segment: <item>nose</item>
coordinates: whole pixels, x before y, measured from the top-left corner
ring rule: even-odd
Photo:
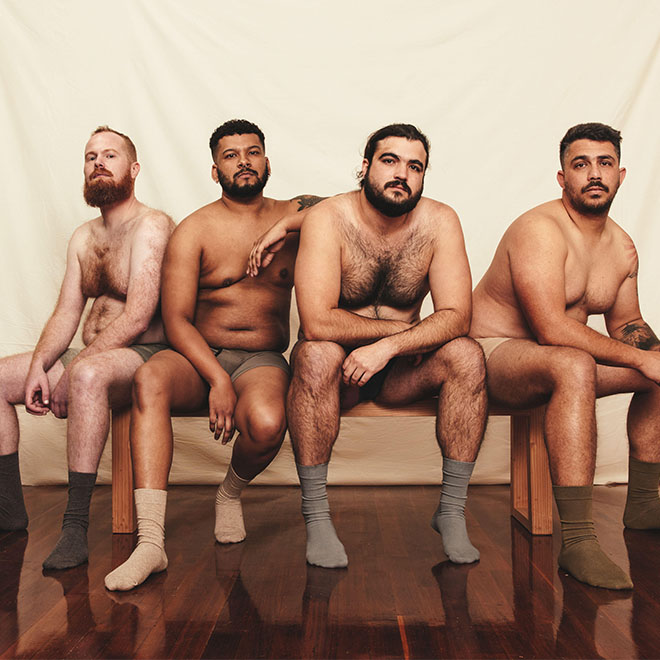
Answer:
[[[399,162],[396,167],[394,174],[394,178],[398,180],[405,181],[407,180],[408,171],[407,167],[405,163]]]
[[[242,167],[249,167],[251,162],[250,158],[249,153],[245,152],[245,153],[241,154],[239,160],[239,166]]]
[[[589,168],[588,176],[590,180],[600,180],[602,177],[599,167],[597,163],[592,163]]]

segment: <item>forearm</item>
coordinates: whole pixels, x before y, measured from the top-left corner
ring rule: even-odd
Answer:
[[[391,355],[390,359],[400,356],[415,355],[432,351],[458,337],[466,335],[469,329],[469,323],[465,314],[462,314],[456,310],[439,310],[408,329],[393,335],[381,339],[379,343],[384,344]]]
[[[212,387],[228,381],[229,377],[225,370],[220,366],[207,342],[196,327],[187,320],[179,319],[175,321],[167,321],[165,327],[168,340],[171,346],[189,360],[204,380]]]
[[[54,313],[49,320],[43,330],[33,353],[32,361],[32,365],[37,365],[46,372],[50,369],[63,352],[67,349],[76,331],[80,319],[80,315],[61,313]]]
[[[647,350],[660,351],[660,341],[650,327],[644,320],[640,318],[625,325],[612,336],[617,340],[641,350]]]
[[[347,347],[358,346],[373,342],[410,328],[410,324],[404,321],[383,319],[375,319],[364,317],[344,309],[336,308],[321,316],[309,315],[312,317],[306,320],[305,315],[301,315],[301,326],[305,339],[313,341],[331,341]]]
[[[608,337],[593,329],[573,319],[566,318],[552,330],[537,337],[539,343],[546,345],[553,345],[573,347],[584,351],[592,355],[597,362],[608,365],[628,367],[638,369],[643,361],[643,351],[629,342],[625,342],[621,339]]]

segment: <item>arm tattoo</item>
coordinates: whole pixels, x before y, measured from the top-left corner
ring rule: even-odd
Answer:
[[[633,346],[642,350],[652,350],[660,347],[660,342],[649,326],[645,322],[639,323],[632,322],[623,327],[622,332],[622,342]]]
[[[300,195],[291,199],[290,201],[297,201],[299,208],[296,210],[299,212],[315,205],[327,197],[323,197],[312,195]]]

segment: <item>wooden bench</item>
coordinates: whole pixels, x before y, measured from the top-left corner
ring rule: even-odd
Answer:
[[[533,535],[552,534],[552,491],[547,454],[543,434],[544,408],[513,410],[490,406],[489,416],[509,416],[511,420],[511,515],[527,528]],[[112,412],[112,477],[113,533],[132,533],[136,527],[133,492],[133,477],[130,452],[130,408]],[[403,407],[390,407],[371,402],[362,403],[347,411],[342,411],[343,417],[403,417],[436,416],[437,400],[428,399]],[[179,416],[200,416],[200,413]]]

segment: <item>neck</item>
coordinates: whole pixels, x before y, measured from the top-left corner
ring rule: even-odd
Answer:
[[[358,204],[360,211],[360,216],[364,224],[380,234],[389,234],[397,231],[407,224],[411,211],[400,216],[391,217],[385,215],[376,209],[367,199],[363,190],[359,190]]]
[[[575,208],[565,194],[563,193],[561,201],[571,221],[581,232],[590,234],[601,235],[605,228],[608,217],[609,207],[605,209],[592,213],[586,213]]]
[[[143,206],[135,197],[134,193],[130,193],[132,194],[126,199],[111,205],[105,206],[100,209],[104,225],[110,228],[123,223],[137,216],[140,212]]]
[[[234,198],[224,192],[219,200],[227,209],[229,212],[237,214],[246,214],[253,215],[259,212],[265,204],[265,199],[262,191],[253,197],[243,198]]]

